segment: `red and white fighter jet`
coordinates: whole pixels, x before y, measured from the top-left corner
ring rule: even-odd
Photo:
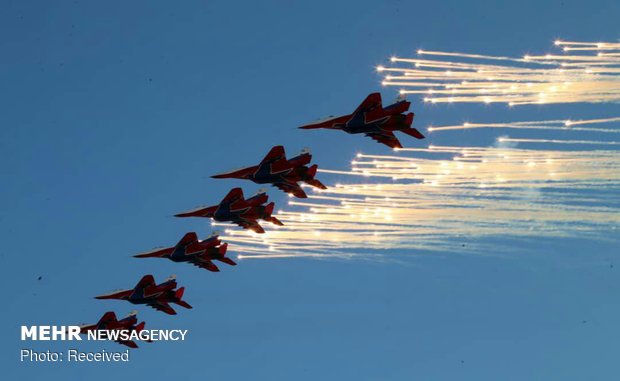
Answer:
[[[233,188],[218,205],[206,207],[202,207],[175,215],[177,217],[202,217],[211,218],[216,221],[223,222],[232,222],[246,229],[249,229],[257,233],[263,233],[265,232],[261,225],[256,221],[260,219],[280,226],[284,225],[277,218],[272,215],[275,206],[274,202],[264,205],[268,200],[268,197],[264,191],[260,191],[252,197],[245,199],[241,188]]]
[[[156,286],[153,275],[145,275],[133,289],[122,290],[95,297],[97,299],[111,299],[126,300],[134,304],[145,304],[155,309],[174,316],[176,312],[168,303],[174,303],[188,309],[193,308],[188,303],[182,300],[184,291],[184,287],[177,289],[176,277],[174,275],[170,277],[164,282]]]
[[[299,198],[307,198],[307,195],[298,183],[303,182],[320,189],[326,189],[325,185],[315,178],[318,167],[316,164],[309,167],[306,165],[311,162],[312,156],[309,150],[305,149],[297,156],[287,160],[283,146],[274,146],[260,163],[257,165],[212,176],[212,178],[228,178],[247,179],[259,184],[265,184],[269,183],[287,193]]]
[[[233,266],[237,265],[233,260],[225,256],[228,244],[222,242],[217,234],[213,234],[208,238],[204,240],[199,240],[195,232],[191,232],[184,235],[182,239],[173,247],[155,249],[149,252],[133,255],[137,258],[166,258],[176,262],[188,262],[198,267],[206,269],[213,272],[220,272],[219,268],[211,261],[216,260]]]
[[[323,120],[299,127],[302,129],[329,129],[342,130],[350,134],[358,134],[362,133],[375,140],[392,148],[402,148],[401,144],[394,134],[395,131],[399,131],[418,139],[424,139],[424,136],[416,129],[411,126],[413,122],[414,114],[412,112],[404,114],[410,108],[410,102],[404,99],[400,99],[395,103],[386,107],[382,107],[382,101],[380,93],[371,93],[352,114],[345,115],[337,117],[330,117]]]

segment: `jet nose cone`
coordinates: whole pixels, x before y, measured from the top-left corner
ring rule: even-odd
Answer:
[[[198,217],[202,215],[201,212],[201,210],[196,210],[192,211],[183,212],[173,215],[176,217]]]
[[[127,291],[119,290],[117,290],[106,294],[100,295],[93,297],[96,299],[121,299],[126,297],[126,295]]]

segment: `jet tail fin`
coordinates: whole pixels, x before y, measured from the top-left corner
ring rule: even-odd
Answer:
[[[228,243],[223,243],[218,249],[218,253],[222,256],[224,256],[225,255],[227,251]]]
[[[268,201],[269,196],[266,193],[266,188],[262,188],[258,190],[256,194],[249,198],[245,200],[244,201],[246,205],[253,206],[257,206],[262,204]]]
[[[316,164],[315,164],[308,168],[307,175],[310,177],[314,177],[316,174],[318,169],[318,165]]]
[[[224,243],[218,248],[220,256],[217,260],[230,265],[234,266],[237,264],[233,260],[225,256],[227,249],[228,243]]]
[[[185,290],[185,287],[180,287],[180,288],[176,290],[174,296],[175,296],[175,300],[171,301],[186,308],[192,308],[189,304],[182,300],[183,295]]]
[[[265,206],[265,212],[267,215],[271,215],[272,214],[275,207],[275,203],[273,201]]]
[[[406,118],[405,120],[407,125],[410,126],[412,125],[415,114],[411,112],[411,113],[406,114]]]
[[[191,309],[193,307],[190,305],[186,302],[182,300],[181,300],[183,296],[185,288],[186,287],[181,287],[175,291],[175,299],[177,299],[173,302],[185,308]]]
[[[314,178],[316,175],[318,169],[318,165],[314,164],[309,168],[307,172],[308,178],[304,181],[308,184],[317,188],[322,189],[327,189],[327,187],[318,180]]]
[[[303,166],[309,164],[312,159],[312,155],[309,149],[308,148],[304,148],[298,155],[289,159],[288,160],[288,166],[293,167]]]
[[[277,225],[281,226],[285,225],[275,217],[272,214],[276,203],[272,202],[265,206],[265,212],[266,216],[263,219]]]
[[[184,292],[185,288],[183,287],[181,287],[175,291],[175,297],[179,299],[179,300],[182,299]]]

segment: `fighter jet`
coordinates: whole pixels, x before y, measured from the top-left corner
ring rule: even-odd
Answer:
[[[126,300],[134,304],[145,304],[157,310],[159,310],[171,315],[175,315],[176,311],[168,303],[173,303],[189,309],[193,308],[186,302],[181,300],[184,292],[184,286],[176,290],[177,285],[174,274],[161,284],[156,285],[152,275],[145,275],[133,289],[117,291],[107,294],[95,297],[97,299],[111,299]]]
[[[327,189],[320,181],[314,178],[318,168],[317,164],[307,167],[313,157],[308,150],[303,150],[299,155],[287,160],[283,146],[275,146],[269,152],[262,161],[258,165],[212,176],[212,178],[228,178],[247,179],[259,184],[265,184],[269,183],[287,193],[299,198],[308,198],[303,189],[299,186],[298,182],[304,182],[312,186],[322,189]]]
[[[228,244],[222,243],[217,234],[213,234],[207,239],[199,241],[196,232],[191,232],[184,235],[182,239],[174,247],[156,249],[152,251],[133,256],[139,258],[167,258],[175,262],[188,262],[198,267],[206,269],[213,272],[218,272],[221,270],[211,261],[216,260],[233,266],[237,264],[231,259],[225,256]]]
[[[382,107],[382,101],[380,93],[373,93],[368,96],[352,114],[336,117],[330,117],[326,119],[299,127],[302,129],[317,129],[322,128],[329,129],[342,130],[350,134],[357,134],[362,133],[378,142],[386,145],[392,148],[402,148],[401,144],[394,134],[394,131],[400,131],[418,139],[424,139],[424,136],[416,129],[411,127],[415,113],[411,113],[403,114],[410,108],[410,102],[404,99],[400,99],[395,103],[386,107]]]
[[[143,330],[145,326],[145,322],[137,323],[136,311],[132,311],[128,316],[118,321],[114,312],[110,311],[111,312],[106,312],[96,324],[86,325],[80,325],[80,334],[87,334],[89,331],[106,330],[110,331],[115,330],[126,330],[139,332]],[[122,341],[124,340],[116,340],[116,342],[131,348],[138,348],[138,345],[132,340]]]
[[[203,217],[212,218],[216,221],[223,222],[232,222],[246,229],[249,229],[257,233],[264,233],[264,230],[257,220],[261,219],[275,224],[280,226],[284,225],[277,218],[272,216],[273,211],[275,204],[272,202],[266,205],[263,205],[269,200],[264,190],[260,190],[257,194],[252,197],[245,199],[241,188],[233,188],[218,205],[206,207],[202,207],[175,215],[177,217]]]

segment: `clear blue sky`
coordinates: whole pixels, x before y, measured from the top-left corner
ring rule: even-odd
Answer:
[[[610,269],[616,255],[609,244],[566,240],[529,247],[526,254],[509,258],[420,254],[408,265],[362,262],[296,260],[246,261],[216,274],[165,261],[139,261],[129,256],[155,246],[175,243],[186,231],[211,232],[206,221],[172,219],[171,214],[218,199],[237,182],[209,180],[209,175],[258,160],[274,144],[284,144],[290,153],[309,145],[319,166],[344,169],[357,151],[382,153],[386,150],[369,139],[338,134],[302,132],[293,127],[327,114],[350,110],[369,92],[381,90],[374,68],[392,54],[411,55],[417,48],[508,55],[547,51],[555,38],[590,41],[619,39],[620,2],[614,1],[348,1],[244,1],[87,1],[2,1],[0,16],[0,198],[1,264],[4,295],[1,322],[0,369],[11,379],[117,379],[238,380],[617,380],[620,322],[618,266]],[[69,324],[95,321],[108,309],[123,315],[135,307],[122,302],[93,300],[92,296],[117,288],[130,287],[144,274],[153,273],[158,281],[175,272],[194,308],[171,317],[140,306],[139,315],[152,328],[189,328],[188,342],[145,344],[133,352],[131,364],[21,364],[18,359],[20,348],[63,350],[71,345],[60,343],[31,344],[18,341],[20,324]],[[425,105],[413,98],[417,125],[460,122],[466,119],[513,120],[602,116],[617,110],[617,105],[560,105],[509,110],[502,105]],[[123,349],[114,343],[81,343],[81,349]],[[386,101],[395,96],[394,89],[383,89]],[[279,192],[270,192],[277,203],[286,200]],[[247,194],[259,187],[244,182]],[[441,144],[460,143],[444,136]]]

